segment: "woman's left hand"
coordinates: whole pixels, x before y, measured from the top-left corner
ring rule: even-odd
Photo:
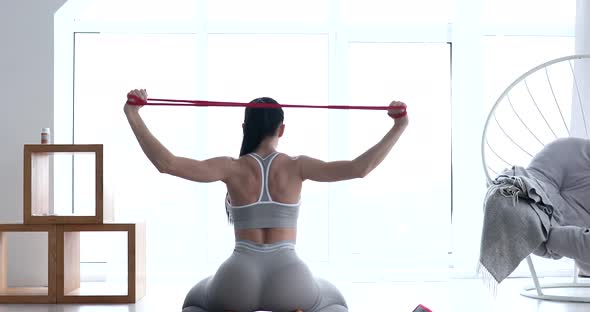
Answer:
[[[134,89],[127,94],[127,100],[124,106],[124,112],[127,113],[137,113],[141,107],[144,107],[141,104],[145,103],[147,100],[147,93],[145,89]]]

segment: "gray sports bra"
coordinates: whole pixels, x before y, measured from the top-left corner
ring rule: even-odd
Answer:
[[[286,204],[273,201],[269,192],[268,181],[269,172],[271,164],[274,159],[279,153],[274,152],[263,158],[255,153],[247,154],[252,157],[259,163],[261,170],[262,184],[260,196],[258,201],[247,205],[239,206],[232,206],[228,197],[225,202],[226,208],[230,215],[231,220],[234,224],[235,228],[241,229],[264,228],[292,228],[297,226],[297,222],[300,204],[300,201],[296,204]]]

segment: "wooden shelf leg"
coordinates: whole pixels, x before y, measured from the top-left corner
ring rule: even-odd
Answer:
[[[5,232],[0,232],[0,290],[3,294],[7,289],[8,259],[7,251],[8,246],[7,245],[8,241],[7,236]]]

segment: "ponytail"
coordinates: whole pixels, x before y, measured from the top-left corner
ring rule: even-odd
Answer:
[[[266,138],[274,135],[279,127],[283,122],[284,118],[284,114],[282,109],[279,105],[277,108],[264,108],[246,107],[245,112],[243,134],[243,138],[239,156],[243,156],[253,152],[258,148],[262,141]],[[252,103],[263,103],[278,104],[278,102],[271,98],[267,97],[262,97],[249,102]],[[232,223],[231,215],[226,206],[226,212],[229,223]],[[229,195],[227,195],[227,200],[229,200]]]

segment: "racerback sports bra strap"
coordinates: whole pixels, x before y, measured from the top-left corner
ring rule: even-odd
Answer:
[[[260,202],[273,201],[269,191],[269,184],[268,186],[269,174],[270,168],[273,161],[279,153],[275,151],[263,158],[259,155],[255,153],[247,154],[251,157],[255,159],[259,163],[261,170],[261,191],[260,196],[258,201]]]
[[[297,226],[297,222],[300,204],[300,202],[293,204],[282,203],[273,201],[269,191],[269,173],[272,162],[279,153],[275,152],[263,157],[255,153],[247,154],[258,162],[261,169],[261,188],[259,200],[253,203],[241,206],[235,206],[231,205],[228,198],[226,201],[226,208],[235,227],[239,229],[258,228],[293,228]]]

